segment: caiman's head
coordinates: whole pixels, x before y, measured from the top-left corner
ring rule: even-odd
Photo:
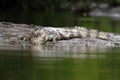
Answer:
[[[30,42],[32,45],[36,45],[45,43],[47,41],[47,37],[46,34],[45,34],[40,30],[37,30],[33,31],[30,35]]]

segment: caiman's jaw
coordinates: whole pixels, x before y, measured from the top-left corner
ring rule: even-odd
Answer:
[[[34,45],[38,45],[38,42],[33,42],[30,44]]]
[[[30,42],[32,45],[36,45],[43,44],[46,42],[46,35],[41,34],[43,35],[37,35],[37,37],[36,34],[31,34],[34,35],[36,36],[33,36],[32,36],[30,40]]]
[[[31,39],[30,43],[33,45],[37,45],[45,43],[43,39],[44,38],[42,38],[38,37],[40,38],[35,38]]]

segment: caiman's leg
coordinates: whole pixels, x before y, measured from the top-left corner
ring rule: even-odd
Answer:
[[[57,31],[52,35],[54,35],[53,40],[54,44],[56,41],[60,36],[60,35]]]
[[[56,35],[53,39],[54,44],[55,43],[57,39],[57,37]]]

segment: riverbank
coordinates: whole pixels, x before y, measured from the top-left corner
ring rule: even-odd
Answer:
[[[0,47],[13,47],[13,48],[15,47],[16,49],[16,45],[18,48],[18,46],[20,47],[27,46],[31,46],[31,44],[29,42],[29,37],[31,32],[38,28],[43,28],[40,26],[32,25],[22,24],[18,24],[7,22],[0,22]],[[66,40],[61,40],[54,43],[52,42],[48,42],[45,44],[43,45],[46,46],[59,46],[57,47],[64,46],[64,47],[71,46],[80,46],[78,47],[82,46],[80,47],[87,46],[91,47],[95,46],[94,47],[98,46],[113,47],[119,47],[120,45],[120,35],[115,35],[112,33],[108,33],[111,35],[109,35],[111,39],[112,40],[106,40],[95,38],[87,38],[89,37],[83,38],[78,38]]]
[[[31,25],[21,24],[16,24],[8,22],[0,22],[0,46],[13,46],[25,44],[23,42],[24,37],[28,37],[31,32],[31,31],[35,29],[35,26]]]

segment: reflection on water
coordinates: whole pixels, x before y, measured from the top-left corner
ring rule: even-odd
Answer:
[[[33,53],[34,56],[45,57],[64,57],[68,58],[66,57],[71,58],[84,58],[89,57],[93,58],[98,57],[106,57],[104,55],[100,55],[97,53],[105,52],[111,50],[111,48],[109,47],[105,47],[99,46],[95,47],[81,46],[74,46],[76,45],[72,46],[67,46],[69,45],[63,46],[55,46],[54,44],[50,46],[39,46],[41,45],[37,46],[31,46],[31,49],[34,54]]]
[[[33,66],[32,63],[33,65],[33,61],[30,55],[30,52],[28,55],[28,52],[24,51],[9,51],[11,50],[5,51],[1,50],[0,53],[0,80],[29,80],[30,77],[27,77],[31,75],[31,70]]]
[[[87,46],[82,47],[70,46],[56,46],[50,45],[52,46],[35,46],[27,47],[27,48],[23,46],[22,48],[15,46],[14,49],[12,45],[12,47],[6,46],[8,47],[0,47],[0,80],[120,80],[120,53],[120,48],[100,47],[85,47]],[[112,30],[115,31],[115,30],[119,30],[119,27],[115,29],[115,26],[119,26],[120,24],[116,24],[116,20],[114,23],[113,21],[109,19],[105,20],[100,18],[102,22],[96,21],[96,19],[92,18],[83,20],[81,19],[77,16],[72,13],[68,12],[69,13],[36,13],[31,12],[23,13],[12,13],[14,12],[9,13],[5,12],[7,13],[0,13],[1,17],[0,16],[0,21],[7,21],[21,23],[36,24],[46,26],[73,26],[77,25],[95,28],[107,29],[104,31],[111,31],[111,30],[110,26],[112,26]],[[110,25],[109,22],[113,22]],[[108,26],[110,28],[104,28]]]
[[[74,22],[75,18],[75,15],[73,13],[69,12],[62,13],[60,12],[45,12],[47,13],[43,12],[37,12],[29,11],[27,12],[1,12],[0,15],[1,15],[0,17],[0,21],[11,22],[20,23],[33,24],[37,25],[50,26],[69,26],[76,25],[75,20]]]
[[[0,50],[0,80],[120,80],[120,57],[120,48],[102,48],[103,51],[102,52],[98,51],[101,49],[99,48],[92,48],[94,49],[88,48],[76,48],[78,49],[73,48],[69,48],[69,47],[65,49],[65,47],[61,47],[59,48],[54,46],[47,47],[43,46],[43,47],[30,48],[34,50],[32,50],[26,49],[28,50]],[[96,52],[91,51],[89,50],[97,49]],[[105,56],[103,57],[99,57],[100,55]],[[91,57],[91,55],[94,55],[94,57]],[[83,51],[83,52],[80,51],[84,50]]]

